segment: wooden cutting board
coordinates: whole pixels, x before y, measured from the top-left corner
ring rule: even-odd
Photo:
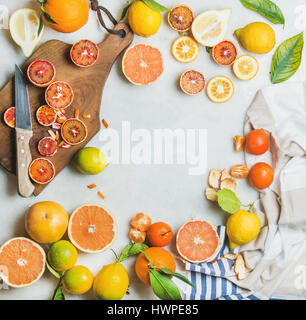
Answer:
[[[58,152],[50,159],[54,164],[57,174],[70,162],[77,151],[84,147],[95,134],[100,131],[101,125],[100,108],[102,95],[105,83],[111,70],[113,64],[119,55],[130,45],[133,40],[133,34],[126,23],[118,23],[114,29],[125,29],[126,35],[123,39],[118,36],[109,34],[104,41],[98,44],[100,51],[99,59],[94,66],[87,68],[81,68],[74,65],[70,58],[70,54],[71,45],[57,40],[52,40],[45,43],[29,58],[21,68],[25,75],[28,66],[31,62],[37,59],[45,59],[50,61],[55,65],[56,71],[56,80],[60,80],[68,82],[72,86],[74,93],[74,100],[71,106],[66,109],[66,117],[73,117],[76,108],[80,109],[80,115],[85,114],[90,114],[90,119],[82,119],[88,128],[88,136],[85,142],[79,145],[67,149],[59,148]],[[16,170],[16,155],[15,130],[9,127],[4,123],[3,114],[7,108],[14,105],[14,82],[12,78],[0,91],[0,113],[1,117],[0,126],[0,164],[10,172],[15,174]],[[28,88],[32,119],[33,133],[33,137],[30,142],[31,155],[33,159],[40,157],[37,148],[38,141],[45,136],[49,136],[48,131],[51,127],[46,128],[38,124],[35,115],[36,110],[45,103],[44,96],[45,88],[40,88],[36,87],[29,82]],[[34,196],[39,195],[46,185],[35,184]]]

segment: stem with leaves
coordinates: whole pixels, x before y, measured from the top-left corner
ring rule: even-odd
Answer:
[[[46,12],[44,7],[47,2],[47,0],[36,0],[40,5],[40,21],[38,31],[38,36],[39,36],[42,30],[43,26],[43,21],[42,17],[43,15],[46,20],[47,21],[51,23],[57,24],[58,23],[54,21],[50,15]]]

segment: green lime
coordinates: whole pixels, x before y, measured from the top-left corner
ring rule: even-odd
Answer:
[[[65,272],[62,283],[65,290],[70,293],[73,294],[83,294],[91,289],[93,282],[93,276],[91,272],[87,267],[83,266],[75,266]]]
[[[65,240],[61,240],[56,242],[51,246],[51,247],[48,252],[48,261],[52,268],[56,270],[57,271],[65,271],[69,269],[75,265],[77,261],[78,255],[78,254],[76,249],[71,242]]]
[[[76,166],[78,170],[82,173],[86,174],[93,175],[97,174],[103,171],[108,164],[106,160],[105,156],[98,148],[92,147],[88,147],[81,149],[76,155],[75,162],[76,160]]]

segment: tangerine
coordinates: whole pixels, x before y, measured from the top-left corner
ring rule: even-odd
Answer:
[[[149,243],[153,246],[159,247],[163,247],[169,244],[171,241],[173,237],[173,232],[171,228],[167,223],[162,222],[159,222],[152,224],[147,232],[147,237],[149,241]]]
[[[274,171],[272,167],[266,163],[262,162],[259,162],[254,165],[250,170],[249,175],[249,181],[251,185],[255,188],[260,189],[264,189],[268,187],[272,184],[274,177]]]

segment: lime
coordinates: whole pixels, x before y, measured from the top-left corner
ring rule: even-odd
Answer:
[[[78,170],[82,173],[86,174],[93,175],[97,174],[103,171],[108,164],[106,160],[105,156],[98,148],[92,147],[88,147],[81,149],[76,155],[75,162],[76,160],[76,166]]]
[[[75,266],[70,269],[66,271],[63,277],[63,282],[62,282],[64,289],[68,292],[72,294],[83,294],[90,290],[92,286],[93,282],[93,276],[91,272],[87,267],[79,265],[80,266]]]
[[[74,247],[72,243],[66,240],[61,240],[56,242],[51,246],[51,247],[48,252],[48,261],[49,263],[52,267],[53,268],[58,271],[65,271],[73,267],[77,261],[78,255],[76,248]]]

